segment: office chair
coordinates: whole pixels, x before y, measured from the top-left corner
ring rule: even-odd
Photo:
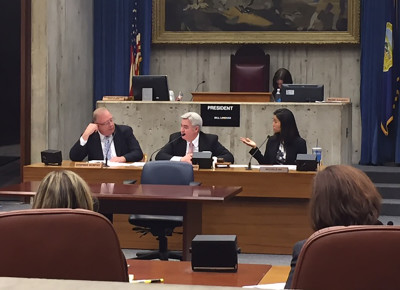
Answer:
[[[400,226],[341,226],[323,229],[315,233],[307,240],[302,249],[297,262],[292,282],[291,289],[365,289],[396,289],[400,284],[400,266],[399,262],[400,252]]]
[[[0,271],[0,276],[5,277],[88,280],[128,282],[128,275],[125,257],[121,250],[118,238],[111,223],[100,214],[91,211],[80,209],[60,209],[35,209],[23,210],[0,213],[0,230],[2,234],[0,241],[1,256]]]
[[[182,259],[182,255],[179,253],[168,251],[168,245],[167,236],[171,236],[175,228],[183,225],[183,216],[153,215],[134,214],[129,217],[129,222],[136,226],[132,229],[144,235],[150,232],[154,236],[156,236],[159,243],[159,247],[158,251],[142,253],[141,252],[137,253],[137,259],[143,259],[147,260],[152,259],[168,260],[168,258],[177,259]],[[153,161],[145,164],[142,171],[141,180],[141,184],[153,184],[176,185],[199,185],[199,183],[193,183],[194,178],[193,167],[191,164],[183,162],[161,161]]]
[[[239,48],[236,53],[231,55],[230,87],[230,92],[268,92],[269,88],[270,55],[264,53],[263,49],[256,45],[247,44]]]

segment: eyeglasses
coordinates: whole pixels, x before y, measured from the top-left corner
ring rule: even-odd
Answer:
[[[107,121],[103,123],[95,123],[98,125],[103,126],[107,126],[113,123],[113,119],[112,118]]]

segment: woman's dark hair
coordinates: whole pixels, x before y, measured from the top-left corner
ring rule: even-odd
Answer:
[[[284,84],[292,84],[293,82],[292,77],[290,73],[287,69],[283,68],[279,68],[275,73],[273,79],[273,84],[274,92],[276,92],[276,90],[278,87],[277,82],[278,80],[282,80]]]
[[[365,173],[360,170],[348,165],[332,165],[319,172],[314,179],[312,194],[310,201],[310,210],[312,226],[314,230],[319,230],[323,228],[334,226],[365,225],[370,225],[379,224],[378,218],[380,213],[381,197],[373,183]]]
[[[298,137],[300,137],[299,133],[293,113],[289,110],[285,108],[282,108],[275,111],[274,110],[274,114],[280,122],[281,124],[281,132],[277,134],[279,134],[279,138],[284,141],[284,143],[288,144],[295,140]]]

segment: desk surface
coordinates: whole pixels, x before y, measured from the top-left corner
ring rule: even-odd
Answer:
[[[222,168],[213,170],[199,170],[194,172],[195,181],[201,182],[203,186],[241,186],[243,191],[226,203],[216,202],[217,203],[207,202],[202,205],[203,234],[236,234],[243,252],[250,253],[260,253],[291,254],[293,245],[297,241],[307,238],[312,232],[309,221],[308,204],[311,193],[312,183],[316,172],[305,172],[289,171],[289,173],[275,173],[261,172],[257,170],[247,170],[243,168]],[[24,166],[23,181],[40,181],[48,173],[55,170],[71,170],[77,173],[89,183],[112,182],[122,184],[124,180],[136,179],[140,184],[141,168],[135,167],[89,168],[75,167],[73,161],[63,161],[62,166],[47,166],[41,163]],[[158,246],[152,236],[139,237],[139,235],[134,235],[127,216],[117,215],[114,219],[117,232],[124,248],[154,249]],[[168,239],[170,249],[177,250],[181,248],[181,237],[174,235]]]
[[[261,172],[257,169],[251,170],[247,170],[244,168],[221,168],[219,169],[202,169],[194,171],[195,181],[201,182],[203,186],[241,186],[244,190],[237,196],[246,197],[261,197],[284,198],[301,198],[306,199],[310,198],[311,192],[311,184],[316,172],[307,172],[289,171],[289,173],[275,173]],[[108,182],[122,183],[125,180],[136,179],[139,184],[142,168],[140,167],[131,167],[83,168],[74,166],[75,162],[63,160],[62,166],[47,166],[41,163],[24,166],[23,177],[23,181],[35,181],[40,180],[48,173],[55,170],[71,170],[77,173],[89,183]]]
[[[222,202],[234,196],[241,191],[240,187],[205,186],[193,186],[171,185],[131,185],[108,183],[103,183],[99,184],[89,184],[93,196],[101,200],[105,200],[109,199],[116,200],[145,200],[151,200],[196,202],[213,201],[213,202],[218,201]],[[39,181],[29,181],[0,188],[0,195],[7,196],[33,196],[35,195],[40,183]]]
[[[205,285],[220,286],[230,286],[241,287],[247,285],[255,285],[259,283],[271,268],[271,265],[247,264],[239,264],[237,273],[204,272],[193,272],[191,266],[191,262],[167,261],[162,261],[130,260],[126,260],[129,266],[128,270],[129,274],[134,274],[134,279],[154,279],[163,278],[165,284]]]
[[[192,92],[193,100],[195,102],[253,102],[260,102],[264,103],[269,101],[270,103],[272,94],[271,92]]]
[[[202,202],[222,202],[232,197],[241,191],[241,187],[198,186],[172,185],[131,185],[107,183],[89,185],[93,196],[99,200],[99,212],[106,214],[122,213],[127,214],[150,214],[173,215],[183,216],[183,234],[182,236],[183,260],[190,260],[190,244],[195,235],[202,233]],[[38,180],[5,187],[0,189],[0,195],[34,196],[39,184]]]

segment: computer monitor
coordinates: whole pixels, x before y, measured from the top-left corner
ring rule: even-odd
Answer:
[[[132,77],[132,83],[134,100],[137,101],[147,100],[150,101],[169,101],[169,95],[168,84],[166,75],[140,75]]]
[[[283,84],[280,91],[281,97],[281,102],[309,102],[324,101],[324,85],[300,84]]]

